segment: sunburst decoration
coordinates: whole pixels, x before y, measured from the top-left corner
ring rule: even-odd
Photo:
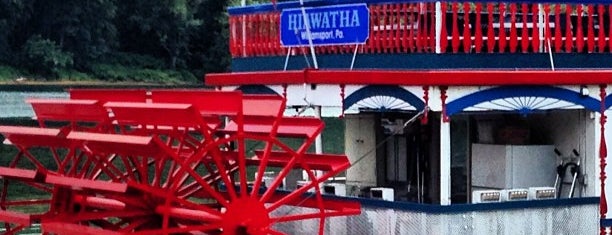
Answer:
[[[527,115],[533,112],[538,110],[561,109],[567,109],[580,108],[583,106],[554,98],[530,96],[521,96],[515,97],[502,98],[484,102],[475,105],[465,110],[470,111],[498,110],[507,111],[515,111],[523,115]]]

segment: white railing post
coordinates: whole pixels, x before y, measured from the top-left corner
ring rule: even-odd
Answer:
[[[545,28],[550,26],[546,25],[546,20],[544,19],[545,15],[544,9],[542,4],[538,4],[538,20],[537,25],[539,33],[539,42],[540,40],[539,52],[541,53],[545,52],[545,45],[549,42],[545,42],[545,41],[548,36],[544,34],[546,33]]]

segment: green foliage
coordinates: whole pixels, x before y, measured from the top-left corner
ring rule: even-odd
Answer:
[[[111,53],[107,55],[104,61],[108,64],[125,66],[128,67],[134,67],[150,69],[163,69],[165,66],[163,60],[147,55],[131,53],[119,52],[114,52],[116,53]]]
[[[33,21],[37,26],[36,33],[53,40],[57,42],[63,50],[70,52],[74,54],[75,64],[78,68],[82,68],[88,65],[92,61],[109,52],[117,46],[116,33],[116,28],[113,20],[116,14],[116,0],[97,0],[93,1],[71,0],[37,0],[35,6],[35,10],[37,14]]]
[[[150,45],[155,46],[155,49],[167,56],[169,68],[174,69],[178,67],[184,67],[184,56],[187,55],[187,47],[189,44],[189,32],[201,24],[201,20],[194,18],[195,11],[202,0],[184,0],[176,1],[154,0],[136,0],[132,1],[120,1],[119,6],[120,18],[123,22],[121,30],[129,35],[150,41]],[[133,14],[133,9],[140,9],[139,14]],[[130,43],[140,43],[135,40]],[[146,35],[151,37],[141,37]]]
[[[91,81],[95,80],[92,76],[86,73],[80,72],[76,70],[72,69],[63,69],[59,71],[58,76],[59,79],[65,81]]]
[[[202,24],[191,32],[190,39],[191,43],[189,49],[191,57],[188,59],[190,68],[197,68],[198,74],[202,74],[213,72],[223,72],[227,70],[230,64],[229,45],[229,32],[228,17],[224,10],[226,6],[224,1],[206,1],[198,7],[196,18],[202,19]]]
[[[25,30],[26,32],[29,26],[27,22],[32,15],[32,10],[33,0],[2,0],[0,3],[0,33],[0,58],[0,62],[11,64],[14,64],[15,60],[14,56],[15,52],[19,51],[20,46],[25,42],[29,35],[22,39]],[[14,44],[20,44],[16,48]]]
[[[9,0],[0,2],[0,63],[20,69],[27,69],[33,77],[43,77],[76,80],[86,80],[91,77],[110,78],[117,80],[144,80],[143,76],[165,77],[171,80],[164,83],[180,81],[199,82],[204,74],[212,72],[223,72],[229,68],[230,58],[228,47],[228,27],[226,9],[228,1],[208,0],[138,0],[128,1],[106,0]],[[116,66],[123,71],[129,70],[129,77],[117,78],[119,74],[127,74],[110,71],[100,77],[100,64]],[[178,70],[173,73],[166,70]],[[149,70],[160,70],[155,73]]]
[[[39,35],[35,35],[27,41],[23,48],[22,55],[23,53],[23,65],[32,72],[48,76],[52,78],[57,78],[60,70],[68,68],[72,65],[73,62],[71,53],[64,52],[56,43],[48,39],[44,39]]]
[[[4,65],[0,65],[0,82],[3,81],[14,81],[15,79],[25,75],[25,72],[19,70],[13,67],[8,66]]]

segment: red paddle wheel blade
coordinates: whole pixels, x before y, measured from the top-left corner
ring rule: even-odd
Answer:
[[[147,98],[147,91],[143,89],[124,89],[120,90],[112,89],[69,89],[70,99],[75,100],[97,100],[103,103],[112,101],[131,102],[146,102]]]
[[[30,103],[35,113],[38,120],[51,121],[68,121],[91,122],[103,122],[109,119],[108,113],[97,100],[76,100],[54,99],[30,99],[26,101]]]

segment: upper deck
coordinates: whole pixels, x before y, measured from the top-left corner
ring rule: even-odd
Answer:
[[[565,68],[577,69],[610,68],[612,64],[612,33],[610,29],[612,21],[612,3],[606,0],[506,1],[502,2],[482,1],[459,2],[455,1],[439,2],[427,0],[416,1],[408,0],[348,0],[341,3],[366,3],[369,9],[369,37],[364,45],[313,46],[319,68],[438,69],[538,69]],[[279,40],[280,13],[283,9],[300,8],[299,1],[229,8],[230,39],[229,48],[233,58],[232,71],[288,70],[312,67],[311,52],[306,44],[300,47],[284,47]],[[332,0],[312,0],[303,2],[305,7],[333,5],[340,2]]]

